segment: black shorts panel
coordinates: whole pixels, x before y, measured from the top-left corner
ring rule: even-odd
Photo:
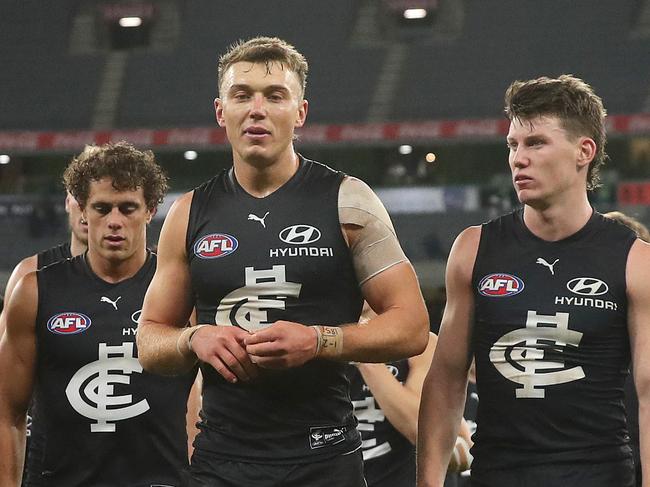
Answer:
[[[480,472],[472,472],[471,487],[567,487],[571,486],[588,487],[635,487],[633,459],[625,459],[612,462],[606,462],[595,464],[584,463],[580,464],[554,465],[536,465],[531,467],[484,471]]]
[[[416,483],[416,473],[415,460],[403,463],[400,467],[392,471],[389,475],[377,480],[368,482],[368,487],[415,487]],[[372,461],[382,462],[383,461],[380,457]]]
[[[261,464],[218,459],[204,452],[195,452],[192,458],[190,487],[333,487],[367,487],[363,475],[363,462],[361,449],[349,454],[339,455],[324,461],[292,465]]]

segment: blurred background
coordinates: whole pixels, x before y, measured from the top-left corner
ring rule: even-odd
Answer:
[[[279,36],[294,44],[308,59],[310,67],[306,97],[311,102],[307,123],[296,146],[303,155],[364,179],[378,192],[393,218],[403,246],[416,267],[435,320],[444,296],[442,289],[444,266],[452,241],[463,227],[479,223],[517,207],[509,176],[505,140],[508,124],[502,113],[503,93],[512,80],[572,73],[588,81],[602,97],[610,115],[608,124],[610,161],[603,171],[603,186],[590,196],[599,212],[619,209],[650,224],[650,0],[127,0],[1,0],[0,15],[0,291],[14,265],[24,257],[68,239],[61,174],[69,159],[87,144],[123,139],[153,149],[170,176],[172,190],[150,231],[151,245],[156,241],[166,210],[175,198],[229,165],[231,158],[223,131],[216,126],[212,104],[216,93],[216,58],[234,41],[260,35]]]

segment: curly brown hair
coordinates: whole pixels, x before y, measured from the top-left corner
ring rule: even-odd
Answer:
[[[511,120],[530,120],[536,117],[548,115],[558,117],[562,123],[563,128],[573,137],[587,136],[593,139],[597,147],[596,153],[589,166],[587,177],[587,189],[592,190],[599,186],[600,176],[600,168],[606,161],[608,156],[605,152],[606,137],[605,122],[606,112],[601,98],[596,95],[592,87],[582,80],[569,74],[565,74],[555,78],[543,77],[525,81],[515,81],[508,88],[505,95],[505,114]]]
[[[114,143],[108,143],[100,146],[89,145],[77,156],[73,158],[63,174],[63,183],[67,191],[71,193],[77,201],[82,209],[86,206],[89,196],[91,183],[106,178],[112,179],[112,186],[118,191],[134,191],[142,187],[147,209],[154,210],[161,203],[168,190],[168,179],[162,168],[156,163],[154,153],[149,150],[141,151],[125,141],[121,141]]]
[[[239,41],[231,45],[227,51],[219,58],[218,67],[218,91],[220,91],[224,74],[230,66],[238,62],[264,63],[269,71],[273,62],[278,62],[298,75],[303,97],[306,87],[306,82],[308,70],[308,64],[304,56],[292,45],[283,40],[276,37],[256,37],[246,41]]]

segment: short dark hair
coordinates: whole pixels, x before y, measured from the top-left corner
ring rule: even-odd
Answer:
[[[154,210],[161,203],[168,189],[168,179],[163,170],[156,162],[154,154],[149,150],[141,151],[124,141],[109,143],[100,146],[92,145],[87,146],[79,155],[73,158],[63,174],[63,182],[65,187],[77,201],[82,209],[86,206],[89,196],[91,183],[106,178],[112,179],[112,186],[118,191],[136,190],[142,187],[147,209]]]
[[[220,91],[224,74],[230,66],[238,62],[265,63],[268,69],[273,62],[278,62],[298,75],[303,97],[305,92],[308,69],[308,64],[305,58],[294,46],[283,40],[276,37],[256,37],[246,41],[239,41],[231,45],[225,53],[218,60],[218,91]]]
[[[596,153],[588,168],[587,179],[587,189],[591,190],[599,187],[600,177],[600,168],[606,161],[608,156],[605,151],[606,137],[605,122],[606,112],[601,98],[596,95],[592,87],[582,80],[568,73],[557,78],[542,77],[525,81],[515,81],[508,88],[505,94],[505,114],[511,120],[530,120],[536,117],[548,115],[558,117],[564,129],[573,137],[587,136],[593,139],[596,144]]]

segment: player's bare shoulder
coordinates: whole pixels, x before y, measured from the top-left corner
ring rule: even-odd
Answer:
[[[463,230],[456,238],[452,246],[447,266],[448,272],[460,272],[464,278],[470,278],[473,270],[481,238],[482,226],[470,226]]]
[[[32,271],[25,274],[16,284],[9,300],[5,302],[3,313],[3,323],[9,331],[19,329],[25,331],[29,329],[33,330],[38,306],[38,280],[36,271]]]
[[[167,215],[167,219],[175,219],[186,220],[189,216],[190,211],[192,202],[194,196],[194,192],[193,190],[179,196],[172,204]]]
[[[161,232],[158,248],[158,264],[165,263],[171,257],[177,257],[185,259],[185,237],[189,222],[191,207],[194,191],[190,191],[177,198],[172,204],[166,216]]]
[[[647,295],[650,291],[650,283],[647,282],[647,276],[650,269],[650,244],[638,238],[637,238],[631,248],[628,257],[626,268],[626,281],[628,289],[628,294],[638,289]]]
[[[356,177],[346,176],[341,183],[339,191],[338,204],[341,217],[341,223],[345,223],[358,224],[357,221],[363,223],[367,222],[369,216],[373,216],[381,221],[393,230],[393,226],[387,211],[379,198],[369,185]]]

